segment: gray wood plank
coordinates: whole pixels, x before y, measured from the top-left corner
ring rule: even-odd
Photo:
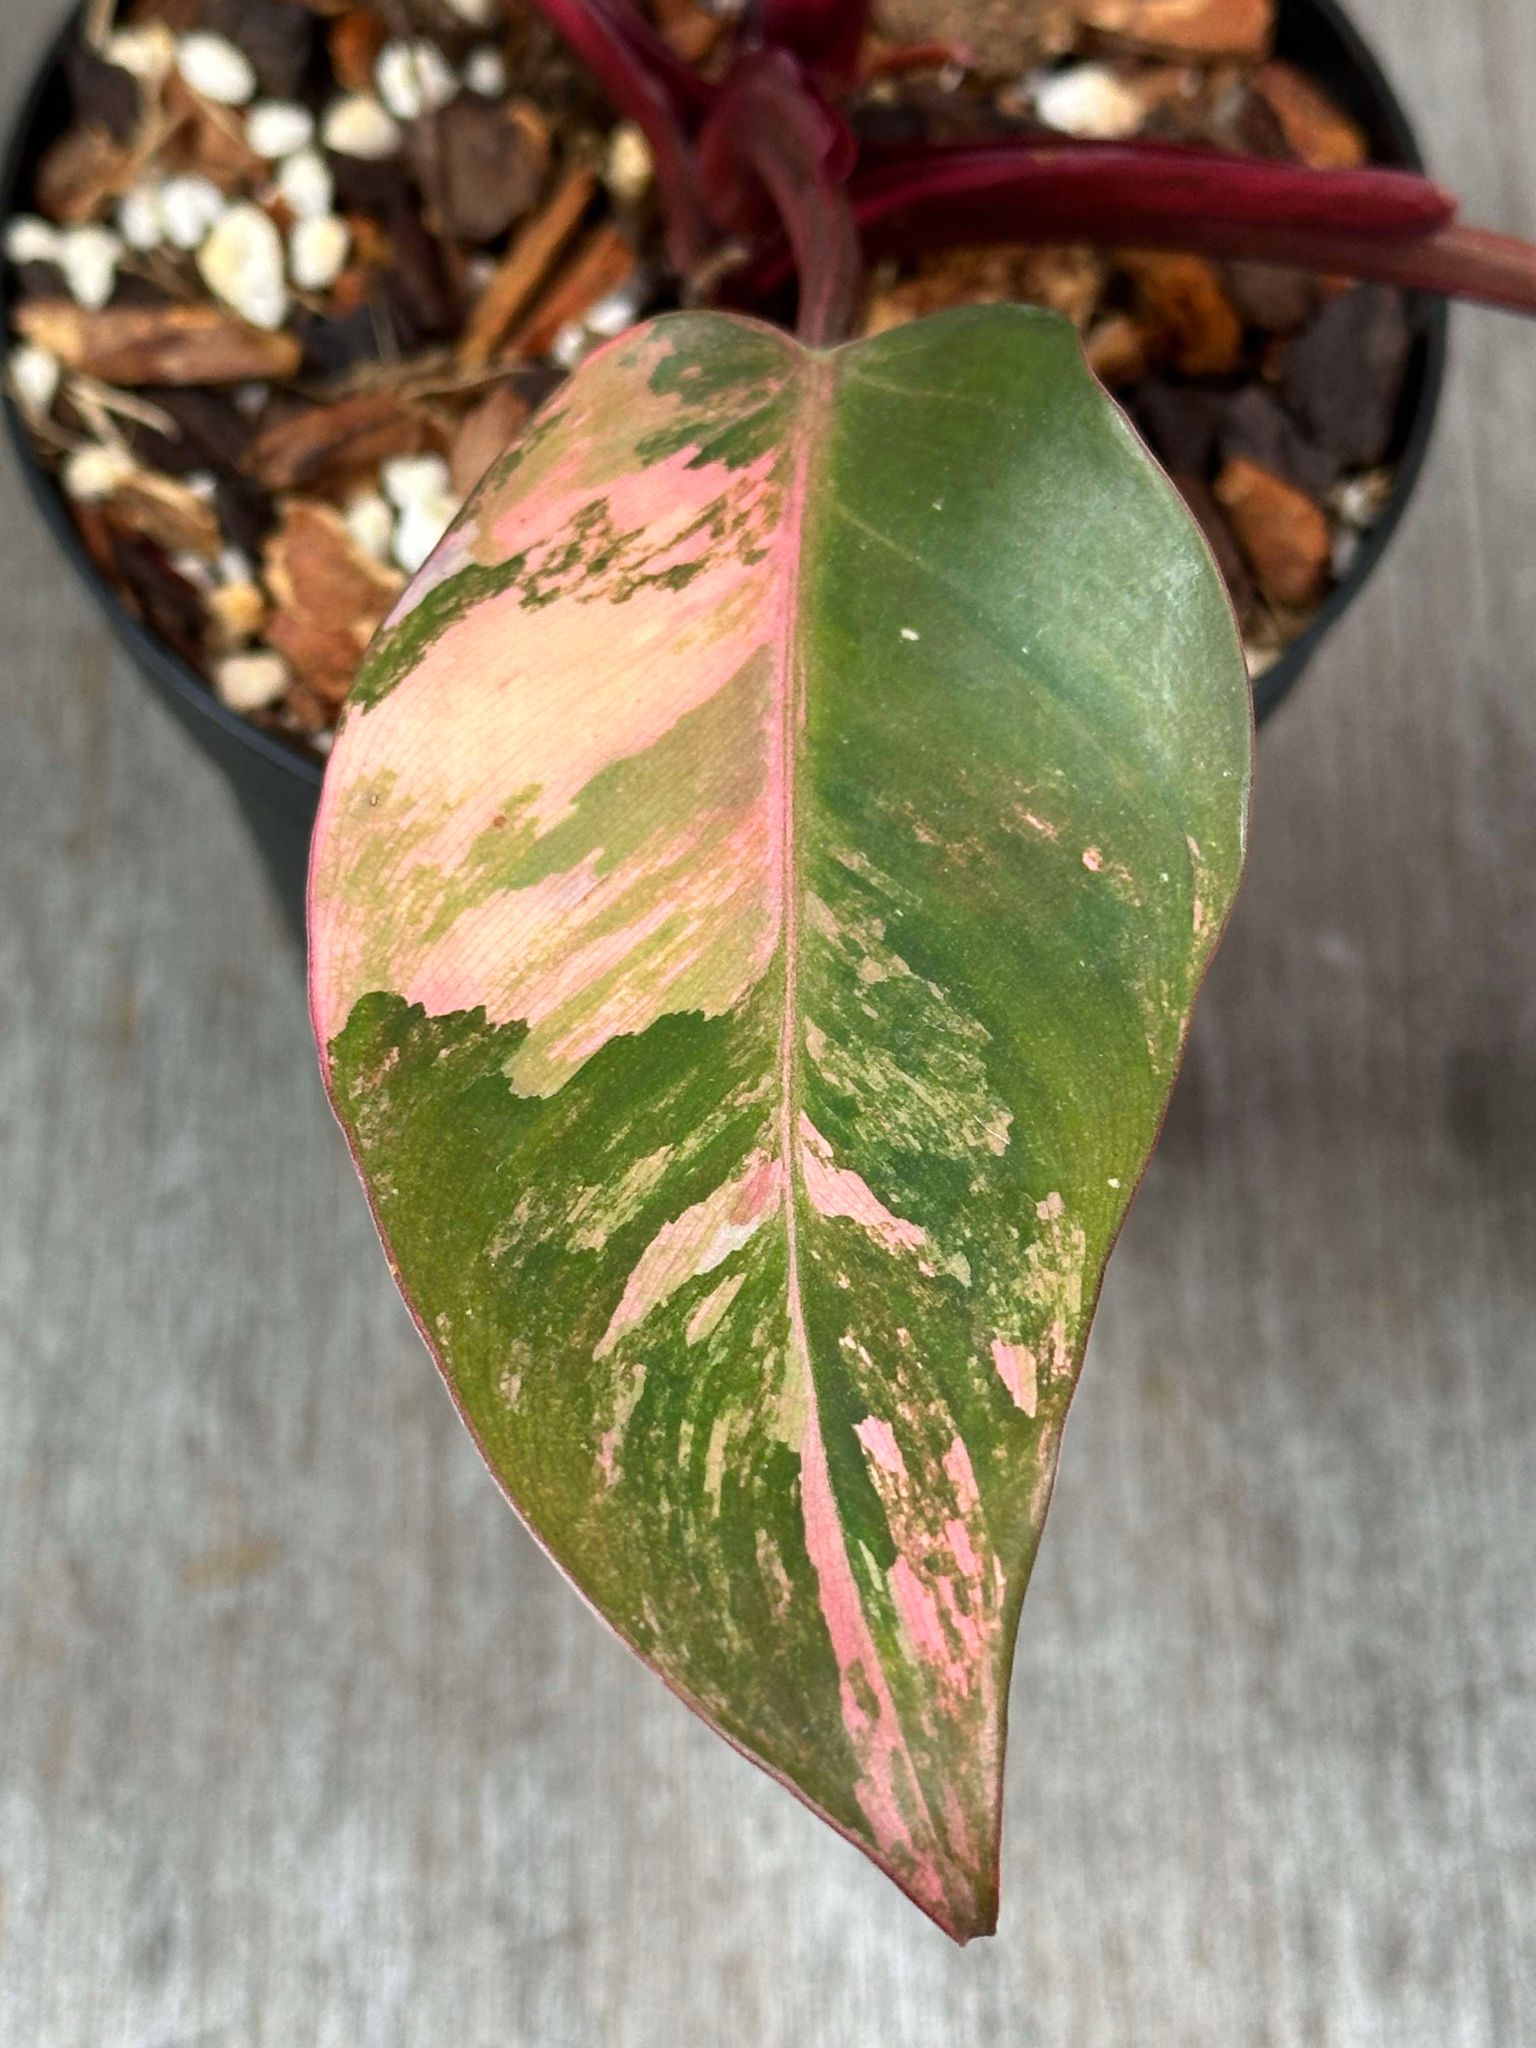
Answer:
[[[1022,1634],[1000,1938],[957,1954],[854,1855],[692,1721],[592,1623],[501,1508],[395,1302],[314,1078],[298,981],[224,791],[112,653],[5,478],[0,745],[0,2041],[8,2048],[662,2048],[673,2041],[904,2048],[936,2042],[1173,2048],[1520,2048],[1536,2039],[1536,1300],[1536,335],[1495,316],[1460,316],[1448,416],[1420,503],[1383,576],[1265,743],[1251,882],[1209,991],[1166,1141],[1113,1269]],[[1480,214],[1536,233],[1536,19],[1525,0],[1360,0],[1422,119],[1436,165]],[[11,87],[40,25],[18,9],[0,23]]]

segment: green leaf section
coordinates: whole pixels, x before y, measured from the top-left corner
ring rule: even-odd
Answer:
[[[947,315],[823,356],[746,321],[685,314],[640,331],[589,365],[483,495],[365,672],[331,769],[316,858],[313,978],[330,1084],[403,1288],[483,1452],[532,1529],[615,1627],[696,1708],[857,1842],[960,1939],[994,1924],[1003,1734],[1014,1633],[1104,1261],[1156,1134],[1198,986],[1241,870],[1251,731],[1243,661],[1219,576],[1177,496],[1088,373],[1066,323],[1020,308]],[[540,811],[562,757],[537,753],[561,718],[590,775]],[[641,704],[643,740],[601,748]],[[666,493],[640,517],[645,477],[666,474]],[[708,660],[721,680],[689,697]]]

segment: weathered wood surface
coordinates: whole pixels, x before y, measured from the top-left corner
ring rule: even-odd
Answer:
[[[1419,505],[1383,576],[1265,743],[1252,873],[1157,1165],[1125,1235],[1090,1356],[1023,1634],[1012,1714],[1034,1732],[1010,1785],[1000,1937],[958,1954],[857,1857],[676,1707],[569,1595],[500,1505],[395,1301],[313,1073],[297,977],[222,788],[116,657],[4,476],[0,694],[0,2041],[8,2048],[630,2048],[731,2041],[753,2048],[928,2048],[928,2043],[1090,2048],[1520,2048],[1536,2039],[1536,568],[1536,336],[1509,321],[1462,315],[1447,420]],[[1481,214],[1536,234],[1536,19],[1525,0],[1360,0],[1422,118],[1435,162]],[[21,8],[0,23],[10,87],[41,25]]]

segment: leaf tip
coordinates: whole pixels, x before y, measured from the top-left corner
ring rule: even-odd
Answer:
[[[893,1880],[904,1895],[958,1947],[964,1948],[973,1940],[996,1934],[999,1914],[999,1883],[997,1863],[984,1871],[949,1869],[947,1885],[937,1894],[877,1858],[883,1872]]]
[[[934,1917],[937,1925],[960,1948],[966,1947],[974,1939],[991,1937],[996,1934],[998,1921],[998,1902],[995,1886],[984,1899],[979,1899],[972,1910],[967,1913]]]
[[[977,1835],[967,1826],[957,1841],[949,1829],[939,1826],[907,1840],[900,1854],[868,1833],[849,1833],[847,1837],[901,1893],[959,1947],[997,1932],[1000,1894],[1000,1837],[998,1808],[1002,1790],[1000,1779],[995,1788],[989,1847],[977,1855]]]

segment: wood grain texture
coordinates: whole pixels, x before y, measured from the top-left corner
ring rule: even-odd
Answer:
[[[575,1603],[499,1502],[395,1301],[313,1073],[299,982],[222,788],[126,671],[4,479],[0,719],[0,2036],[7,2048],[646,2048],[734,2039],[752,2047],[1522,2048],[1536,2037],[1536,1487],[1536,560],[1536,335],[1496,316],[1461,315],[1445,427],[1417,508],[1380,579],[1263,745],[1250,884],[1211,984],[1165,1144],[1112,1267],[1021,1639],[1012,1715],[1050,1732],[1051,1770],[1009,1784],[1000,1936],[959,1955],[853,1855],[692,1721]],[[1524,0],[1359,0],[1422,119],[1434,162],[1481,216],[1536,234],[1536,22]],[[39,28],[17,10],[0,28],[10,85]]]

